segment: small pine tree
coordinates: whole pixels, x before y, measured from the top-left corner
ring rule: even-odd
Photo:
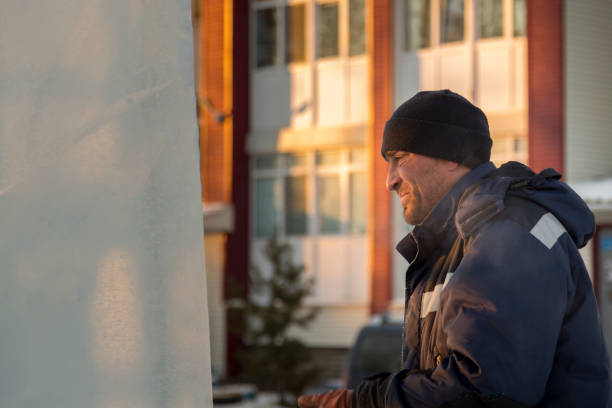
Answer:
[[[285,243],[281,243],[275,233],[267,242],[264,252],[272,267],[272,274],[264,274],[257,266],[252,266],[250,278],[250,293],[244,306],[246,322],[243,337],[246,347],[241,353],[240,358],[246,379],[256,384],[260,389],[278,392],[280,399],[280,404],[286,406],[295,406],[295,399],[304,392],[305,387],[317,380],[321,372],[321,368],[312,364],[308,350],[302,342],[289,334],[289,329],[295,326],[306,328],[316,316],[318,309],[311,307],[304,307],[304,299],[313,292],[314,279],[304,279],[304,266],[292,263],[292,247]]]

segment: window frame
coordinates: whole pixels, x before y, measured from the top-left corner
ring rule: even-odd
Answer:
[[[363,51],[355,54],[351,54],[351,10],[350,8],[352,0],[345,0],[346,6],[346,23],[347,27],[346,29],[347,33],[346,46],[346,56],[349,58],[353,58],[362,56],[368,54],[368,39],[367,32],[368,22],[367,17],[368,15],[367,10],[368,4],[368,0],[363,0],[364,5],[363,10]]]
[[[306,64],[309,60],[309,37],[308,33],[309,15],[309,2],[305,0],[299,1],[287,1],[280,7],[284,10],[282,20],[283,18],[283,28],[282,39],[284,43],[284,52],[282,56],[282,62],[280,65],[290,66],[295,65],[301,65]],[[288,45],[291,41],[288,41],[287,18],[287,12],[291,7],[300,6],[300,5],[304,7],[304,11],[303,18],[304,18],[303,27],[304,31],[303,36],[303,60],[289,61],[289,54]]]
[[[311,23],[311,11],[310,11],[312,0],[250,0],[250,6],[251,42],[250,46],[253,51],[251,54],[251,70],[256,71],[262,71],[274,69],[281,67],[289,67],[295,65],[303,65],[309,62],[311,58],[310,53],[310,37],[308,28]],[[261,67],[257,67],[257,21],[256,17],[257,11],[265,8],[276,8],[277,17],[276,38],[277,44],[274,64]],[[304,61],[287,62],[287,52],[286,7],[304,4]]]
[[[428,4],[429,9],[427,14],[428,18],[428,45],[425,47],[421,47],[413,49],[407,49],[407,36],[408,22],[406,18],[408,13],[407,9],[409,0],[401,0],[401,8],[400,13],[403,24],[402,39],[401,50],[406,53],[416,53],[421,50],[425,50],[430,49],[434,46],[434,38],[433,34],[434,28],[434,1],[430,0],[425,0]]]
[[[314,49],[314,59],[317,61],[322,61],[335,60],[345,55],[343,48],[345,47],[344,40],[345,40],[343,22],[343,3],[347,3],[349,1],[339,0],[318,0],[313,3],[315,21],[313,33]],[[320,56],[319,28],[321,23],[320,10],[320,6],[329,5],[334,4],[337,6],[338,21],[337,19],[337,55]]]
[[[442,42],[442,13],[440,0],[430,0],[429,21],[429,46],[412,50],[406,49],[406,35],[408,24],[406,17],[407,0],[396,0],[397,10],[399,16],[396,22],[400,22],[401,29],[393,34],[400,37],[399,40],[400,44],[398,51],[404,54],[417,54],[423,51],[428,51],[448,47],[455,47],[459,45],[468,45],[473,41],[474,43],[494,41],[520,41],[525,39],[527,35],[515,35],[514,30],[515,18],[514,11],[514,4],[517,0],[502,0],[502,36],[480,38],[480,0],[463,0],[464,14],[464,26],[463,39],[460,41]]]
[[[506,17],[509,11],[507,5],[508,2],[505,0],[495,0],[501,2],[501,31],[499,35],[484,37],[482,35],[482,6],[483,2],[488,0],[474,0],[476,11],[474,14],[475,20],[475,31],[474,35],[477,40],[498,40],[504,38],[506,35],[507,18]]]
[[[251,31],[250,47],[251,51],[250,62],[251,71],[262,72],[284,68],[290,68],[294,66],[302,66],[319,62],[333,61],[343,59],[349,61],[354,58],[362,58],[369,54],[369,42],[367,34],[369,22],[368,17],[368,0],[364,0],[364,53],[350,55],[350,17],[349,12],[350,0],[250,0],[250,17]],[[257,26],[256,11],[267,8],[276,8],[277,17],[276,38],[275,64],[257,67]],[[318,5],[336,3],[338,7],[338,55],[319,57],[318,30],[320,22],[318,14]],[[288,45],[286,8],[297,5],[304,5],[304,61],[289,62],[287,58],[287,49]]]
[[[280,183],[280,194],[281,199],[276,216],[276,222],[279,237],[284,238],[288,237],[293,238],[307,237],[311,238],[333,236],[341,237],[362,236],[367,235],[367,203],[365,214],[366,218],[364,232],[351,232],[351,201],[350,180],[351,174],[362,173],[366,175],[367,183],[367,159],[360,162],[351,162],[351,152],[355,150],[362,150],[366,152],[365,147],[356,147],[352,146],[337,149],[313,150],[306,152],[296,152],[296,154],[306,153],[306,164],[300,167],[288,168],[287,163],[288,153],[283,152],[271,153],[277,156],[277,166],[272,169],[257,169],[255,164],[257,156],[265,156],[264,154],[251,156],[250,160],[251,174],[250,182],[252,187],[250,195],[251,199],[250,212],[252,220],[251,225],[251,240],[266,240],[267,236],[257,236],[257,212],[258,208],[256,186],[257,179],[273,179],[275,183]],[[320,230],[319,197],[318,182],[319,176],[334,175],[339,176],[340,190],[340,232],[324,233]],[[285,180],[289,177],[306,176],[306,234],[287,234],[287,225],[286,184]],[[339,151],[340,159],[338,164],[316,165],[316,156],[319,151]]]
[[[436,4],[438,8],[437,12],[438,18],[438,26],[439,28],[438,39],[440,46],[449,46],[460,44],[464,44],[468,42],[469,34],[468,29],[469,26],[468,13],[470,9],[466,4],[466,0],[458,0],[462,2],[463,17],[462,28],[462,37],[460,40],[444,41],[443,38],[443,30],[444,30],[442,22],[443,15],[442,10],[442,2],[444,0],[440,0]],[[446,2],[452,1],[454,0],[445,0]]]

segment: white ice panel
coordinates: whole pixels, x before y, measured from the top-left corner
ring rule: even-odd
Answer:
[[[202,215],[193,67],[193,42],[189,0],[153,1],[56,0],[51,2],[8,0],[0,5],[0,221],[0,320],[3,329],[0,344],[0,407],[211,407],[211,388],[208,317],[206,303]]]

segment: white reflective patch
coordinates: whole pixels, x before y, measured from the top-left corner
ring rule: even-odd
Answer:
[[[452,277],[454,273],[447,273],[444,283],[436,285],[432,291],[426,292],[423,295],[421,309],[421,317],[424,318],[428,313],[437,311],[439,307],[440,296],[441,292],[446,285]]]
[[[553,214],[549,212],[543,215],[538,221],[535,226],[531,229],[530,233],[546,246],[550,250],[558,239],[566,230]]]

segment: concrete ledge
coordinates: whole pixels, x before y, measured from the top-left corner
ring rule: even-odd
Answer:
[[[247,151],[252,154],[257,153],[291,152],[307,150],[337,148],[351,146],[361,147],[365,145],[370,127],[364,124],[350,125],[333,127],[298,129],[289,128],[265,130],[256,131],[249,134],[247,140]]]

